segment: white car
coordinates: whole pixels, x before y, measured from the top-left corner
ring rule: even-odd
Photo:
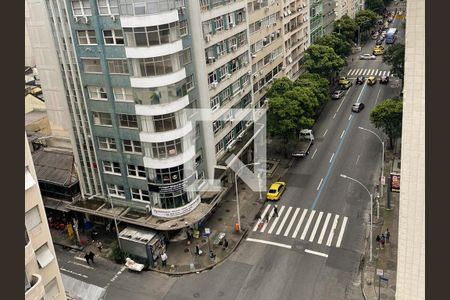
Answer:
[[[364,54],[360,56],[360,59],[363,60],[375,60],[376,58],[376,56],[371,54]]]

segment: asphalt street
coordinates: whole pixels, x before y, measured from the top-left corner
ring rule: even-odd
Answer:
[[[360,261],[363,254],[369,216],[369,197],[366,191],[356,183],[338,176],[342,173],[359,180],[372,192],[380,174],[381,145],[375,135],[357,128],[361,126],[379,133],[369,122],[369,112],[377,104],[400,93],[397,80],[391,78],[389,85],[353,85],[340,100],[330,100],[313,129],[316,139],[309,156],[295,162],[283,179],[287,184],[287,190],[279,202],[270,204],[263,212],[270,213],[274,205],[278,206],[279,219],[274,217],[262,228],[251,229],[247,237],[230,257],[210,271],[179,277],[170,277],[152,272],[132,273],[108,261],[98,261],[90,270],[82,260],[74,258],[75,253],[57,249],[57,255],[61,270],[66,274],[107,289],[107,299],[293,299],[362,299],[359,272]],[[373,61],[354,60],[341,74],[345,75],[352,69],[390,70],[379,58]],[[356,102],[365,103],[365,109],[358,113],[351,112],[351,105]],[[370,53],[375,43],[370,41],[359,54]],[[403,40],[403,30],[399,29],[399,41]],[[391,26],[398,26],[400,21],[395,20]]]

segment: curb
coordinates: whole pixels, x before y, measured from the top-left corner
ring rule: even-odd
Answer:
[[[64,247],[73,249],[79,251],[83,251],[84,249],[84,247],[72,245],[65,244],[60,242],[53,241],[54,246],[55,245],[58,245]]]

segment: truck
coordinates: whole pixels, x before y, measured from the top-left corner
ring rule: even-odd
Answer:
[[[299,135],[299,139],[295,147],[295,150],[292,154],[293,157],[303,157],[308,155],[310,149],[313,144],[314,140],[314,136],[312,130],[310,129],[305,129],[301,130]]]
[[[395,28],[391,28],[387,31],[386,38],[386,44],[393,44],[396,38],[397,29]]]

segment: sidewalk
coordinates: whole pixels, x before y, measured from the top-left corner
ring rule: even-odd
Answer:
[[[395,299],[396,285],[397,255],[398,226],[399,204],[399,193],[391,193],[391,210],[386,210],[387,192],[385,187],[384,196],[380,198],[379,219],[376,218],[376,203],[374,203],[373,234],[373,261],[369,263],[369,249],[367,244],[366,253],[363,270],[361,275],[362,288],[363,294],[366,300],[379,299]],[[400,153],[386,152],[385,175],[387,179],[392,169],[392,165],[395,158],[400,158]],[[386,232],[388,228],[390,232],[390,242],[385,244],[384,248],[380,249],[375,241],[376,236]],[[379,281],[379,277],[377,274],[377,269],[383,270],[383,277],[387,278],[388,282]]]

